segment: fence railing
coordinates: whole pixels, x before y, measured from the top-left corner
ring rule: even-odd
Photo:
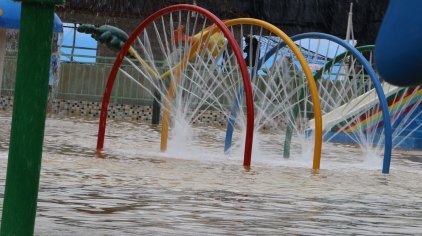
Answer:
[[[114,63],[115,57],[96,57],[96,63],[61,62],[59,79],[56,88],[56,97],[60,99],[91,101],[101,101],[108,78],[110,72]],[[125,77],[122,73],[118,72],[116,78],[115,83],[111,97],[111,103],[138,104],[143,104],[152,102],[152,97],[150,93]],[[136,69],[129,65],[122,64],[122,68],[128,73],[132,75],[134,79],[145,85],[147,88],[150,87],[149,83],[142,77],[140,73],[136,73]],[[78,57],[91,57],[89,56],[82,56],[78,55]]]
[[[115,57],[96,57],[96,63],[60,62],[60,70],[54,88],[55,97],[59,99],[89,101],[101,101],[109,74],[114,63]],[[149,104],[153,97],[146,90],[140,87],[125,77],[122,73],[118,73],[116,79],[111,98],[111,103],[140,104]],[[6,56],[4,59],[4,73],[1,90],[1,95],[13,96],[14,92],[16,72],[16,56]],[[139,73],[136,73],[136,69],[128,65],[122,65],[123,69],[130,74],[137,80],[148,88],[149,84]],[[79,57],[90,57],[92,56],[76,55]]]
[[[14,56],[5,56],[4,61],[4,67],[2,84],[1,89],[1,95],[8,96],[12,96],[14,93],[15,86],[16,70],[17,65],[16,60],[17,62],[17,58],[14,54]]]
[[[58,99],[100,102],[102,98],[108,77],[116,57],[104,57],[96,56],[96,63],[91,63],[69,62],[64,61],[60,63],[60,71],[54,89],[54,96]],[[115,84],[111,96],[111,102],[114,103],[144,105],[150,105],[154,97],[145,89],[136,84],[120,72],[116,76]],[[14,92],[16,72],[16,57],[17,53],[11,53],[15,56],[6,56],[4,59],[4,75],[1,88],[1,95],[13,96]],[[136,80],[148,89],[152,90],[153,85],[129,64],[122,64],[122,68]],[[94,56],[74,55],[76,57],[92,58]],[[65,54],[61,56],[70,56]]]

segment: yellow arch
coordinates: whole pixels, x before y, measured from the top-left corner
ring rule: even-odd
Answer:
[[[238,18],[236,19],[228,20],[224,22],[227,27],[242,24],[247,24],[259,26],[264,28],[270,31],[276,35],[283,40],[286,44],[292,51],[298,59],[304,71],[306,78],[308,82],[312,100],[313,104],[315,119],[315,142],[314,146],[313,167],[314,172],[320,170],[320,164],[322,144],[322,117],[320,105],[320,101],[316,84],[310,69],[303,55],[299,49],[289,37],[282,31],[280,29],[269,23],[261,20],[250,18]]]
[[[224,22],[227,27],[243,24],[248,24],[262,27],[272,32],[283,40],[296,56],[303,69],[308,82],[314,109],[315,121],[315,139],[313,163],[313,169],[317,172],[320,168],[320,164],[322,144],[322,117],[319,98],[316,84],[308,64],[299,49],[289,37],[282,31],[270,23],[261,20],[250,18],[240,18],[225,21]],[[168,133],[168,128],[170,109],[171,102],[175,91],[175,84],[177,84],[181,74],[182,68],[184,68],[189,60],[193,58],[198,47],[198,37],[195,37],[201,33],[194,36],[194,46],[191,50],[188,56],[185,57],[180,64],[166,72],[160,77],[163,78],[167,76],[172,70],[177,68],[177,71],[175,75],[175,81],[170,86],[166,99],[162,120],[161,151],[166,151],[167,147]],[[207,38],[209,33],[209,27],[203,32],[203,37]],[[213,34],[219,30],[216,26],[211,34]]]

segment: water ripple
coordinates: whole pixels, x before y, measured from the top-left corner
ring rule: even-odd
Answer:
[[[35,230],[37,235],[237,235],[282,235],[286,234],[311,235],[373,235],[420,234],[422,214],[421,152],[407,151],[394,152],[391,175],[380,174],[380,165],[374,167],[366,163],[356,148],[349,146],[327,145],[322,161],[323,165],[319,174],[313,174],[310,169],[312,157],[295,157],[289,160],[269,155],[263,156],[254,156],[252,169],[246,172],[241,165],[242,156],[235,153],[228,156],[221,154],[224,130],[209,128],[197,130],[199,137],[190,151],[159,153],[160,130],[156,127],[119,122],[109,122],[104,153],[105,159],[95,158],[97,120],[84,120],[51,118],[47,119],[37,216]],[[0,136],[1,194],[4,190],[4,185],[10,118],[0,117],[1,131]],[[278,149],[273,147],[263,151],[269,153]],[[274,137],[263,137],[268,141]]]

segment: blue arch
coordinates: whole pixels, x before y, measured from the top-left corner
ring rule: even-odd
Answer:
[[[371,79],[380,102],[385,130],[384,133],[385,137],[384,146],[384,155],[382,173],[387,174],[389,173],[391,160],[392,148],[392,131],[390,117],[387,102],[380,82],[375,72],[369,63],[359,51],[355,48],[341,39],[335,36],[323,33],[312,32],[310,33],[306,33],[295,35],[290,38],[294,41],[305,39],[324,39],[332,41],[340,45],[349,51],[363,66]],[[237,112],[242,96],[242,90],[239,91],[236,102],[232,107],[231,115],[229,118],[226,134],[225,147],[225,152],[227,152],[231,145],[233,128]],[[264,62],[274,55],[278,48],[281,48],[287,45],[283,42],[269,50],[259,61],[256,68],[252,73],[250,78],[253,78]]]

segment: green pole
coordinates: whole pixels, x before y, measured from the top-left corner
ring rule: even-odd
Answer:
[[[39,183],[47,101],[48,91],[48,82],[51,53],[51,47],[55,4],[63,3],[63,0],[21,0],[21,23],[16,78],[13,112],[5,190],[0,235],[33,235],[34,229]]]

